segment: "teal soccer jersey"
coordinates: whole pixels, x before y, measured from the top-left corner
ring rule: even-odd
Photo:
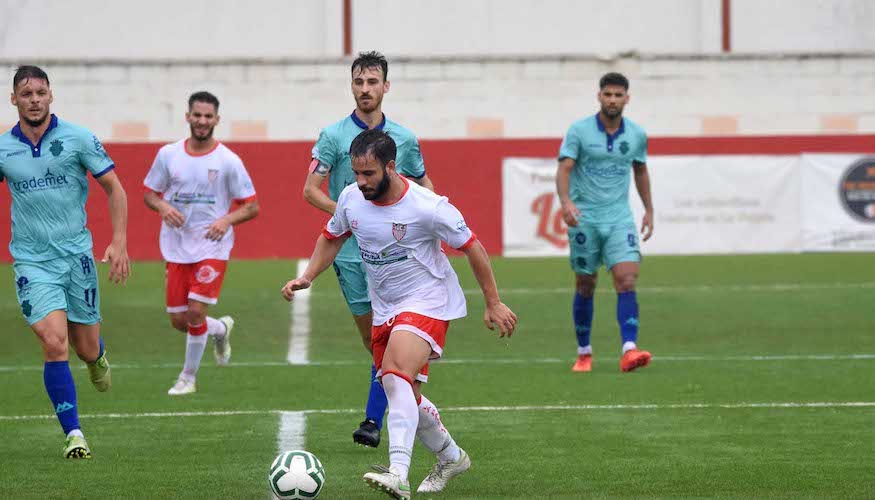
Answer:
[[[92,237],[86,226],[85,204],[88,194],[88,172],[97,178],[114,169],[114,164],[95,135],[83,128],[51,115],[50,124],[39,143],[35,145],[23,134],[19,124],[0,137],[0,181],[6,182],[11,194],[12,238],[9,251],[17,262],[42,262],[58,258],[92,252]]]
[[[312,157],[319,162],[315,171],[321,175],[329,175],[329,197],[336,201],[345,187],[355,182],[355,177],[351,167],[349,152],[352,141],[362,132],[367,129],[367,125],[358,118],[354,113],[332,125],[323,129],[312,151]],[[418,141],[412,132],[397,123],[387,119],[384,114],[383,122],[375,128],[385,131],[395,141],[397,149],[396,163],[397,171],[407,177],[422,178],[426,173]],[[337,256],[336,261],[361,262],[361,257],[355,237],[350,237]]]
[[[629,203],[629,189],[633,162],[646,163],[647,138],[644,129],[625,117],[619,128],[613,135],[608,135],[598,116],[594,115],[572,124],[560,147],[559,159],[568,158],[576,161],[570,177],[570,197],[581,212],[583,222],[595,224],[610,224],[632,219],[632,215]]]

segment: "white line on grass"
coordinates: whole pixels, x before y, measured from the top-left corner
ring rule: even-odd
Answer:
[[[442,407],[441,412],[486,412],[553,411],[591,411],[620,410],[725,409],[786,409],[815,408],[875,408],[875,401],[865,401],[863,402],[759,402],[723,403],[687,403],[665,404],[650,403],[636,404],[546,405],[502,406],[476,406]],[[244,410],[185,412],[114,413],[100,414],[83,414],[78,418],[95,419],[171,418],[190,417],[262,416],[290,414],[298,414],[302,416],[320,414],[348,414],[359,413],[361,409],[309,409],[296,411],[278,410]],[[57,418],[52,413],[43,415],[0,415],[0,421],[25,421]]]
[[[277,437],[277,445],[279,454],[285,451],[305,449],[307,420],[306,419],[306,413],[302,411],[280,411],[280,425]]]
[[[296,292],[291,305],[290,337],[287,358],[288,363],[293,365],[308,364],[309,360],[310,312],[310,301],[311,291],[309,288]],[[297,268],[297,277],[300,277],[306,269],[309,262],[306,258],[298,261]]]
[[[689,285],[667,286],[636,286],[636,291],[644,294],[651,293],[657,294],[666,293],[735,292],[778,292],[809,291],[843,289],[868,289],[875,288],[875,282],[861,282],[857,283],[805,283],[761,284],[715,285]],[[569,285],[568,287],[541,288],[503,288],[499,290],[502,295],[560,294],[573,294],[573,287]],[[483,293],[478,289],[464,289],[464,294],[478,296]],[[596,292],[602,294],[615,294],[614,290],[607,288],[600,288]]]
[[[861,353],[857,354],[796,354],[774,355],[738,355],[720,356],[698,355],[654,355],[652,360],[660,362],[697,362],[701,361],[724,362],[803,361],[854,361],[875,360],[875,354]],[[443,358],[434,362],[442,364],[456,364],[460,365],[475,364],[559,364],[569,362],[570,358]],[[178,363],[156,363],[154,364],[112,364],[112,369],[178,369]],[[310,366],[353,366],[365,364],[363,360],[327,360],[325,361],[312,361],[296,364]],[[235,362],[222,370],[237,367],[261,367],[290,366],[288,361],[267,361],[261,362]],[[36,371],[43,370],[43,366],[33,365],[0,365],[0,372]],[[613,360],[617,357],[612,355],[604,358]],[[86,365],[81,365],[80,369],[85,369]]]

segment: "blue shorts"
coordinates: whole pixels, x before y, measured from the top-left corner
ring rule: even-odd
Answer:
[[[342,292],[352,314],[356,316],[361,316],[370,313],[372,310],[369,294],[366,273],[364,266],[361,262],[353,262],[335,261],[333,265]]]
[[[577,227],[568,227],[568,236],[570,249],[570,264],[576,274],[594,275],[603,263],[609,271],[619,262],[640,262],[641,258],[638,237],[634,222],[626,221],[616,224],[594,224],[581,221]]]
[[[91,252],[87,252],[53,259],[41,262],[15,262],[13,266],[15,274],[16,291],[21,311],[30,326],[43,319],[51,312],[57,310],[66,310],[68,322],[90,325],[101,322],[97,272]]]

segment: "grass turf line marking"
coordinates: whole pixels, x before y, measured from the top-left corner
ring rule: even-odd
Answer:
[[[294,300],[291,303],[291,313],[289,347],[287,357],[288,364],[297,365],[304,365],[309,364],[310,311],[310,303],[311,291],[309,288],[295,292]],[[309,263],[309,259],[300,259],[297,265],[297,277],[300,277],[306,269]]]
[[[727,356],[689,355],[654,355],[652,360],[662,362],[697,362],[701,361],[724,362],[736,361],[741,362],[784,361],[852,361],[875,360],[875,354],[863,353],[856,354],[797,354],[775,355],[731,355]],[[570,358],[470,358],[449,359],[442,358],[432,363],[465,365],[468,364],[541,364],[568,363]],[[178,369],[178,363],[156,363],[152,364],[112,364],[113,369]],[[225,370],[237,367],[263,367],[290,366],[288,361],[271,361],[255,362],[236,362],[220,369]],[[353,366],[366,364],[361,360],[327,360],[325,361],[312,361],[297,364],[307,366]],[[0,373],[9,372],[44,370],[42,366],[26,365],[0,365]],[[616,356],[604,356],[604,359],[613,360],[620,359]],[[83,363],[79,369],[87,368]],[[207,370],[212,368],[206,365]]]
[[[507,412],[530,411],[577,411],[622,410],[675,410],[718,409],[779,409],[824,408],[828,409],[843,408],[875,408],[875,401],[864,401],[862,402],[758,402],[724,403],[622,404],[554,405],[490,406],[476,406],[442,407],[441,412]],[[283,410],[244,410],[185,412],[114,413],[100,414],[81,414],[78,418],[93,419],[170,418],[187,417],[261,416],[289,414],[312,415],[351,414],[360,413],[360,409],[314,409],[293,411]],[[39,415],[0,415],[0,421],[53,420],[57,417],[53,414]]]
[[[285,451],[300,450],[304,450],[306,441],[307,414],[302,411],[280,411],[280,424],[277,436],[277,452],[281,453]]]

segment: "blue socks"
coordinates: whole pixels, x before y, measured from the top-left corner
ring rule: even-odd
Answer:
[[[44,384],[56,414],[65,434],[80,428],[76,398],[76,389],[68,361],[44,362]]]
[[[99,359],[103,355],[105,351],[105,347],[104,342],[102,336],[99,336],[99,353],[97,358],[95,359]]]
[[[366,411],[366,418],[374,421],[379,429],[382,429],[384,416],[388,405],[388,400],[383,387],[376,378],[376,368],[372,364],[370,390],[367,402]]]
[[[594,301],[593,297],[585,298],[577,292],[574,297],[573,310],[573,316],[578,345],[582,348],[590,345],[591,329],[593,318]]]
[[[617,318],[623,343],[637,341],[639,322],[639,309],[635,290],[628,292],[618,293],[617,310]]]

